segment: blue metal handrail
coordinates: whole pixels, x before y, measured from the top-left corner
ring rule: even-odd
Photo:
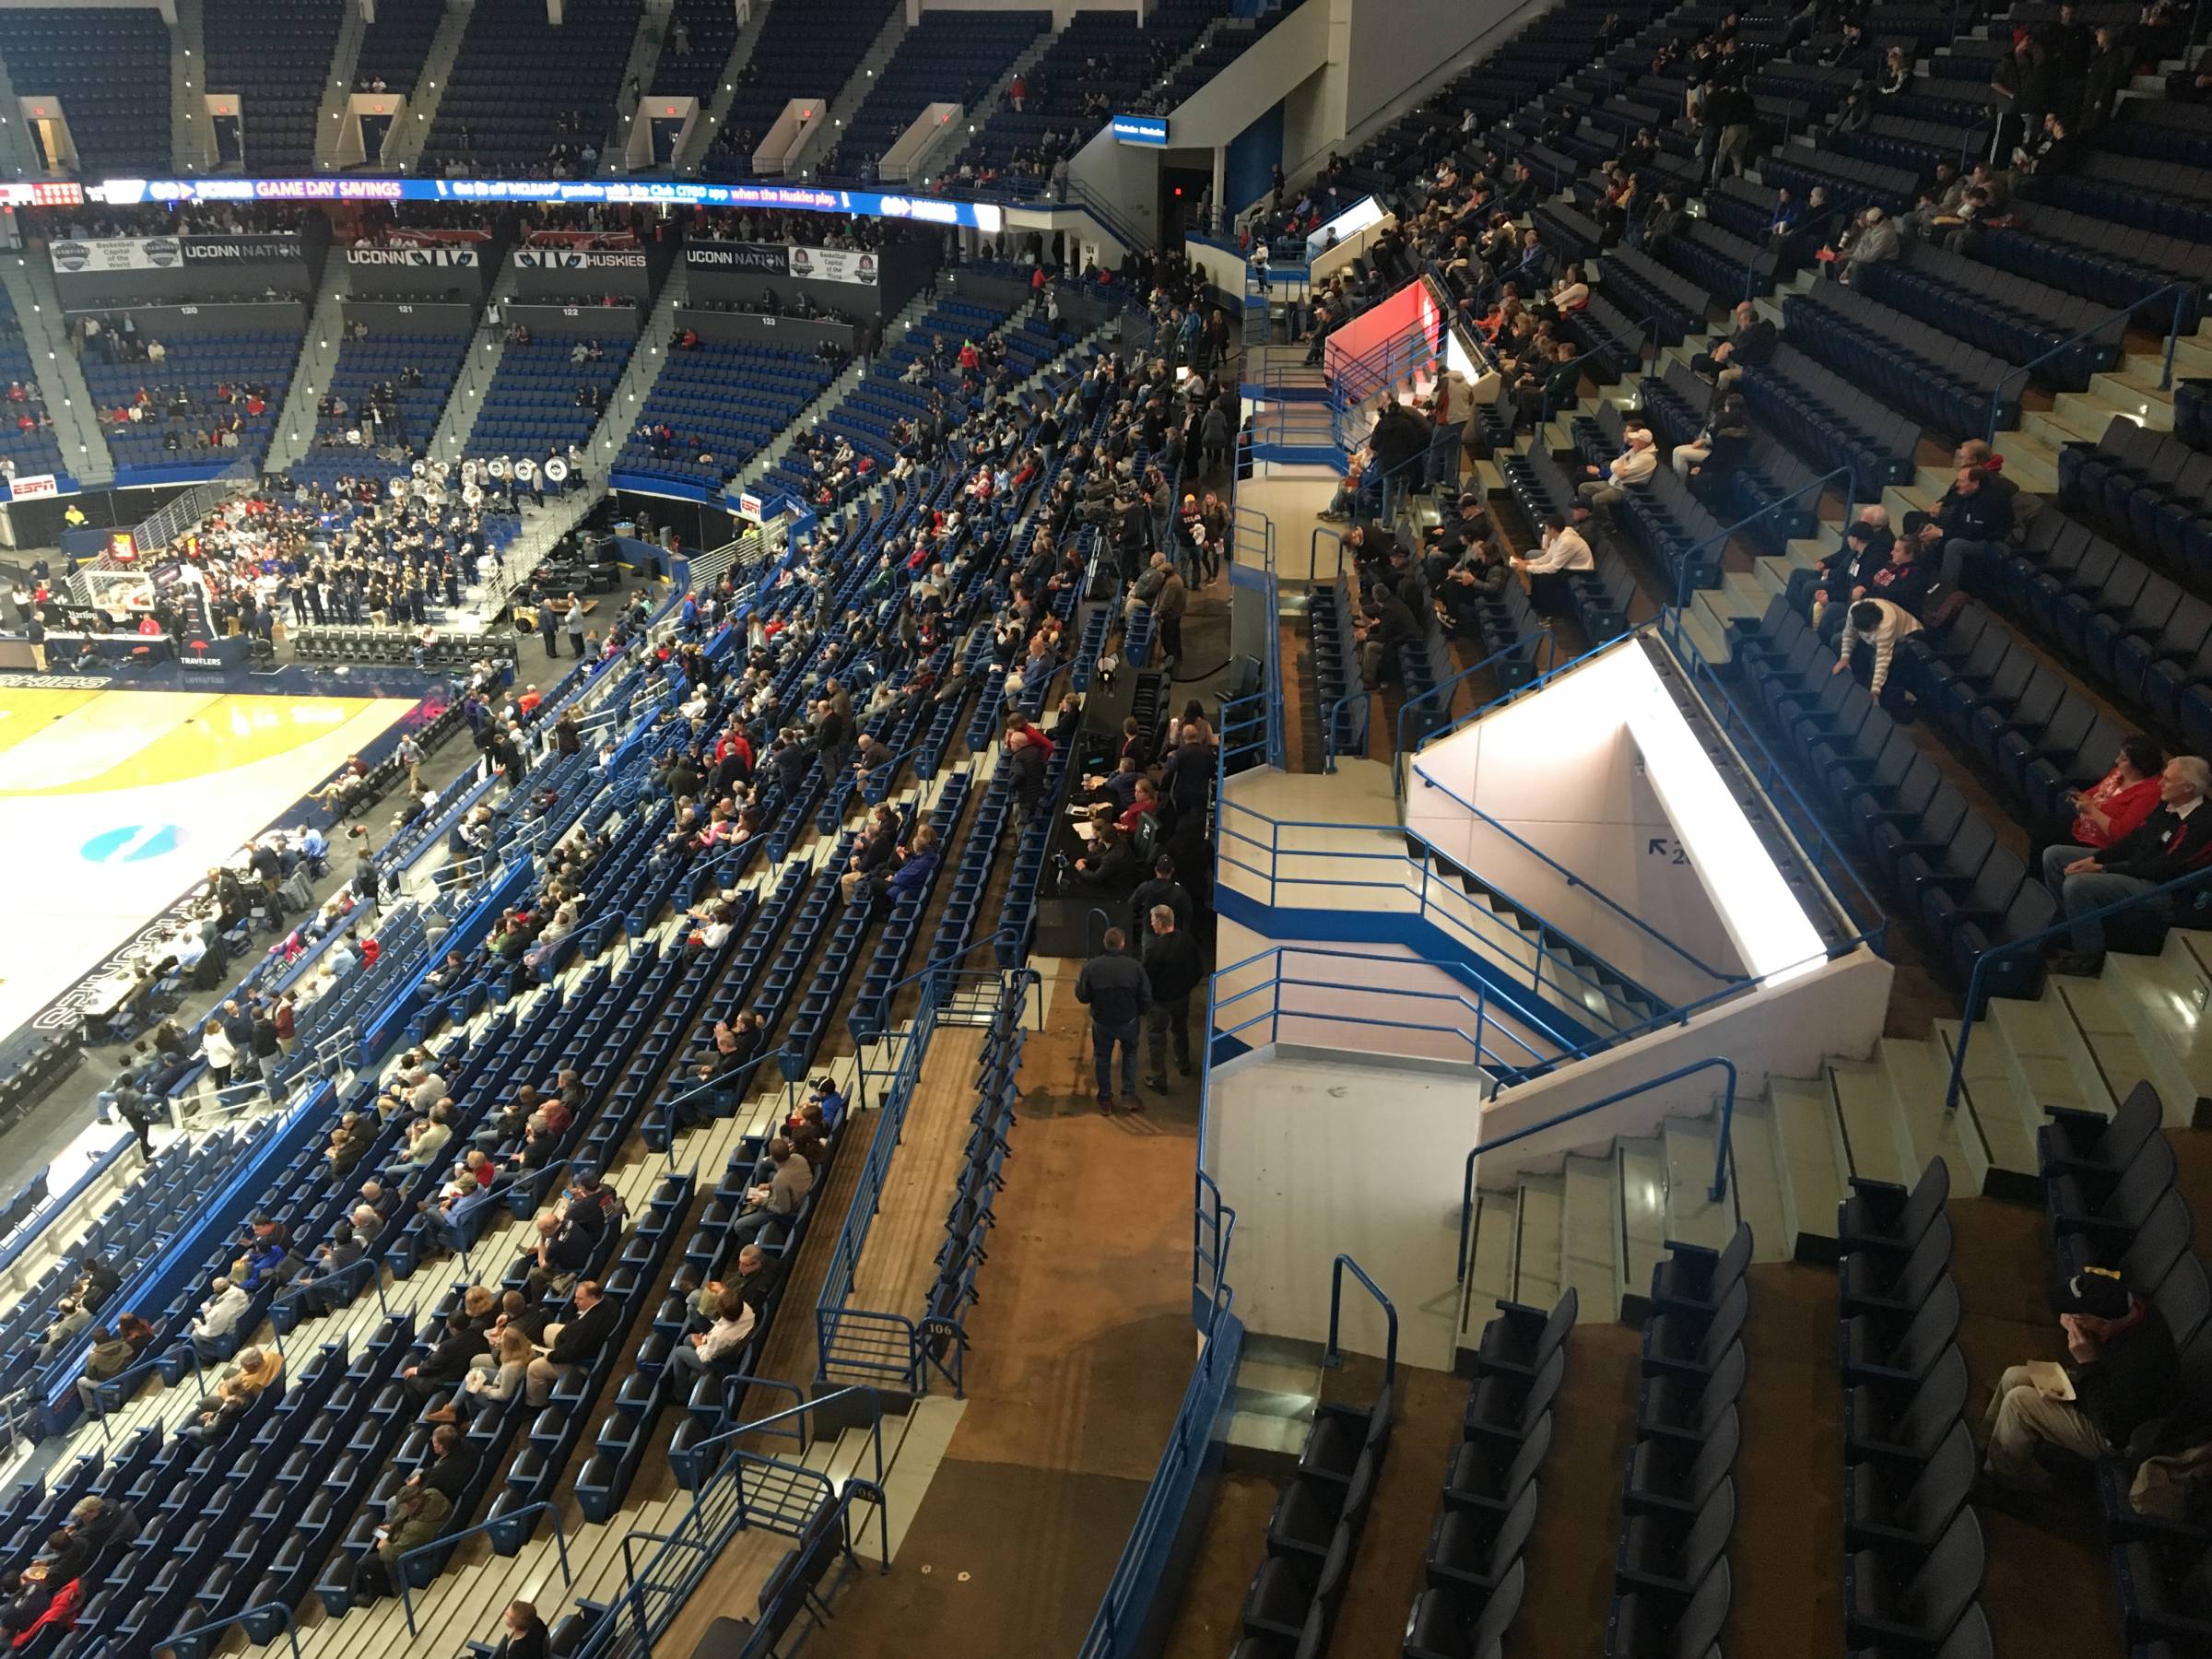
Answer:
[[[409,1562],[443,1550],[448,1550],[469,1536],[497,1529],[508,1530],[543,1512],[551,1515],[564,1585],[572,1582],[565,1537],[565,1528],[559,1507],[551,1501],[537,1501],[445,1535],[401,1554],[391,1575],[397,1581],[403,1596],[403,1609],[410,1636],[418,1633],[412,1605],[412,1587],[406,1570]]]
[[[709,1095],[730,1093],[749,1086],[754,1073],[766,1063],[782,1055],[783,1049],[770,1044],[764,1035],[762,1051],[726,1077],[706,1079],[671,1098],[660,1107],[660,1122],[665,1136],[665,1168],[673,1169],[675,1165],[675,1144],[677,1131],[676,1118],[677,1108]]]
[[[1323,1359],[1324,1368],[1334,1369],[1341,1366],[1342,1355],[1339,1343],[1341,1303],[1344,1276],[1347,1269],[1382,1307],[1387,1322],[1384,1387],[1394,1384],[1398,1337],[1398,1316],[1389,1298],[1348,1253],[1337,1253],[1333,1262],[1329,1334]]]
[[[94,1391],[98,1407],[96,1418],[102,1427],[103,1440],[112,1438],[107,1424],[108,1416],[124,1403],[128,1394],[124,1384],[132,1383],[161,1370],[162,1360],[158,1358],[138,1364],[98,1383]],[[189,1371],[199,1398],[204,1402],[206,1398],[201,1366],[195,1350]],[[183,1346],[191,1347],[188,1335]]]
[[[1266,992],[1277,994],[1269,1009],[1226,1028],[1209,1027],[1209,1036],[1233,1037],[1241,1031],[1285,1018],[1278,994],[1283,985],[1319,990],[1375,993],[1371,983],[1284,977],[1281,958],[1287,950],[1300,955],[1350,959],[1372,965],[1375,959],[1356,952],[1334,950],[1324,947],[1277,945],[1216,971],[1211,982],[1216,988],[1209,999],[1215,1014],[1233,1004]],[[1476,1015],[1474,1033],[1460,1026],[1342,1015],[1320,1010],[1291,1010],[1289,1017],[1394,1030],[1435,1031],[1457,1036],[1474,1048],[1477,1064],[1490,1064],[1518,1074],[1525,1066],[1503,1061],[1482,1038],[1487,1024],[1524,1051],[1531,1062],[1542,1065],[1548,1057],[1511,1030],[1498,1025],[1488,1010],[1488,994],[1477,988],[1474,1002],[1455,992],[1394,989],[1388,993],[1392,997],[1453,1004]],[[1222,996],[1217,988],[1225,977],[1273,958],[1273,975],[1261,982]]]
[[[298,1659],[300,1650],[292,1608],[282,1602],[270,1602],[249,1606],[229,1616],[163,1638],[155,1644],[155,1651],[168,1649],[181,1655],[205,1651],[197,1646],[186,1647],[200,1639],[233,1629],[242,1621],[259,1615],[276,1614],[285,1630],[294,1659]],[[100,1647],[88,1651],[87,1659],[95,1659],[114,1648],[117,1638],[111,1634],[100,1637]]]
[[[2030,935],[1992,946],[1978,954],[1969,978],[1964,1012],[1953,1054],[1945,1100],[1946,1110],[1957,1108],[1963,1089],[1965,1059],[1974,1023],[1986,1013],[1988,978],[1997,962],[2038,952],[2055,938],[2069,934],[2078,925],[2157,904],[2184,889],[2196,888],[2212,882],[2212,867],[2191,871],[2168,882],[2055,923]]]
[[[1637,630],[1631,628],[1593,646],[1583,653],[1540,672],[1530,681],[1502,692],[1487,702],[1427,734],[1422,740],[1421,747],[1426,748],[1486,714],[1540,689],[1553,680],[1632,635]],[[1404,782],[1402,776],[1395,780],[1396,792],[1403,794]]]
[[[1983,438],[1994,444],[1998,433],[2002,401],[2006,388],[2015,379],[2027,376],[2036,368],[2097,335],[2117,320],[2124,321],[2141,309],[2170,295],[2173,298],[2172,321],[2168,334],[2160,385],[2163,390],[2172,385],[2172,366],[2185,308],[2194,291],[2188,283],[2175,282],[2163,285],[2125,306],[2120,307],[2100,318],[2096,323],[2002,375],[1992,394]]]
[[[271,1314],[278,1308],[292,1305],[330,1288],[338,1281],[360,1275],[366,1270],[368,1281],[375,1287],[381,1311],[388,1313],[390,1310],[384,1299],[381,1270],[382,1258],[366,1253],[344,1267],[288,1291],[272,1300]],[[280,1355],[282,1351],[282,1334],[280,1330],[276,1335]]]
[[[1848,526],[1855,495],[1856,474],[1851,466],[1841,466],[1805,485],[1800,486],[1695,545],[1681,558],[1674,604],[1677,612],[1686,611],[1690,604],[1690,577],[1701,553],[1726,547],[1729,541],[1754,524],[1783,508],[1805,503],[1817,514],[1820,501],[1829,485],[1841,479],[1844,488],[1842,521]]]
[[[883,1479],[881,1437],[882,1406],[880,1392],[865,1384],[849,1384],[758,1419],[728,1428],[690,1448],[693,1455],[703,1465],[709,1453],[718,1446],[733,1442],[743,1435],[765,1430],[785,1419],[797,1419],[804,1426],[806,1416],[845,1398],[864,1399],[872,1414],[872,1437],[876,1475],[874,1484],[880,1489]],[[704,1488],[705,1481],[694,1491],[693,1511],[698,1509],[699,1492]]]
[[[1413,775],[1426,787],[1435,789],[1479,821],[1500,833],[1524,852],[1529,853],[1564,879],[1570,888],[1583,889],[1607,909],[1705,976],[1736,984],[1745,983],[1748,976],[1725,972],[1708,965],[1626,909],[1594,884],[1571,870],[1445,785],[1438,782],[1417,761],[1412,768]]]
[[[1707,1069],[1720,1068],[1725,1075],[1713,1176],[1707,1196],[1715,1204],[1725,1196],[1727,1167],[1738,1073],[1733,1061],[1718,1056],[1702,1059],[1488,1141],[1477,1144],[1466,1156],[1464,1172],[1458,1261],[1458,1276],[1464,1279],[1469,1268],[1469,1249],[1477,1161],[1482,1154],[1522,1141],[1621,1101]]]
[[[1193,1279],[1194,1314],[1202,1300],[1211,1310],[1201,1324],[1201,1329],[1209,1333],[1220,1309],[1220,1299],[1225,1288],[1226,1268],[1237,1212],[1223,1202],[1218,1184],[1200,1167],[1194,1172]],[[1212,1249],[1207,1249],[1205,1238],[1210,1218],[1214,1239]],[[1212,1202],[1210,1218],[1206,1201],[1210,1193]],[[1210,1283],[1206,1270],[1210,1266]]]
[[[1427,691],[1405,700],[1397,714],[1394,755],[1410,758],[1406,737],[1407,716],[1417,708],[1431,700],[1441,700],[1437,705],[1448,713],[1453,693],[1463,681],[1526,649],[1530,641],[1521,640],[1501,648]],[[1556,636],[1547,631],[1536,637],[1535,651],[1529,653],[1530,665],[1535,667],[1539,680],[1557,661],[1559,653]],[[1485,707],[1497,706],[1495,700]]]
[[[1378,887],[1414,893],[1424,917],[1434,916],[1440,926],[1447,923],[1477,942],[1494,945],[1477,927],[1444,905],[1432,903],[1429,893],[1433,880],[1439,890],[1466,904],[1466,915],[1479,919],[1488,915],[1514,940],[1528,943],[1526,936],[1468,900],[1452,883],[1441,881],[1425,858],[1418,859],[1401,846],[1390,852],[1311,851],[1281,848],[1277,834],[1283,829],[1324,829],[1370,832],[1399,841],[1418,841],[1425,853],[1437,851],[1419,831],[1401,826],[1348,824],[1273,819],[1234,802],[1229,808],[1261,819],[1271,827],[1271,839],[1265,844],[1220,820],[1217,826],[1217,876],[1223,865],[1249,872],[1268,883],[1270,909],[1275,886]],[[1421,872],[1418,888],[1402,882],[1359,882],[1335,877],[1277,877],[1272,865],[1285,857],[1307,857],[1414,865]],[[1606,994],[1605,985],[1568,959],[1552,953],[1550,965],[1602,998]],[[1228,854],[1225,844],[1231,840],[1267,849],[1271,867],[1264,871]],[[1530,988],[1541,992],[1547,952],[1539,938]],[[1597,960],[1597,954],[1547,921],[1545,928],[1585,957]],[[1493,887],[1492,894],[1532,916],[1541,914]],[[1563,980],[1554,980],[1558,988],[1566,989]]]

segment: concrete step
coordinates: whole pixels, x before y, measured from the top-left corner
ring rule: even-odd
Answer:
[[[1901,1126],[1886,1077],[1875,1063],[1832,1062],[1826,1067],[1830,1088],[1834,1097],[1851,1172],[1854,1177],[1908,1185],[1919,1171],[1912,1164],[1909,1139],[1900,1134]]]
[[[1817,1079],[1771,1078],[1767,1088],[1786,1239],[1783,1246],[1792,1259],[1820,1259],[1832,1253],[1837,1206],[1845,1193],[1849,1163],[1832,1090],[1825,1075]]]
[[[2030,1102],[2033,1115],[2027,1121],[2030,1133],[2041,1124],[2044,1108],[2054,1106],[2110,1114],[2112,1104],[2111,1093],[2099,1075],[2060,976],[2047,976],[2042,995],[2037,1002],[1998,998],[1990,1002],[1986,1021],[2000,1039],[1999,1047],[2009,1065],[2016,1095]],[[2082,992],[2094,994],[2085,982]]]
[[[2194,1122],[2200,1100],[2212,1096],[2212,1027],[2207,1026],[2206,1006],[2212,1000],[2212,936],[2199,930],[2171,929],[2158,958],[2109,953],[2100,985],[2107,992],[2136,1043],[2134,1074],[2111,1072],[2114,1095],[2124,1095],[2141,1076],[2148,1076],[2160,1091],[2170,1124]],[[2125,1065],[2124,1055],[2115,1054],[2113,1063]]]
[[[2212,376],[2212,339],[2204,338],[2200,328],[2200,337],[2185,337],[2176,342],[2173,367],[2176,379]]]
[[[1726,1242],[1738,1220],[1738,1180],[1731,1171],[1728,1189],[1718,1202],[1710,1197],[1719,1131],[1717,1118],[1690,1119],[1677,1116],[1667,1119],[1661,1135],[1665,1182],[1664,1239],[1717,1249]],[[1745,1176],[1771,1187],[1775,1177],[1770,1158]],[[1740,1118],[1731,1127],[1732,1145],[1747,1127]],[[1778,1233],[1764,1241],[1771,1247],[1780,1248]],[[1624,1191],[1624,1204],[1633,1205],[1634,1195]],[[1756,1147],[1759,1143],[1759,1135],[1747,1136]]]
[[[1982,1192],[2018,1195],[2022,1180],[2033,1185],[2036,1159],[2032,1132],[2036,1115],[2032,1103],[2021,1094],[1996,1037],[1989,1030],[1979,1027],[1967,1047],[1961,1079],[1960,1109],[1970,1112],[1988,1154]],[[1960,1041],[1960,1022],[1939,1019],[1934,1028],[1940,1046],[1938,1060],[1947,1070],[1958,1058]]]
[[[1934,509],[1944,491],[1939,489],[1930,492],[1916,483],[1909,485],[1891,485],[1883,490],[1882,503],[1889,512],[1892,527],[1900,526],[1906,514],[1913,511],[1926,512]]]
[[[2005,455],[2006,475],[2032,494],[2053,495],[2057,489],[2056,445],[2030,432],[2018,431],[1999,434],[1998,450]]]
[[[2160,384],[2163,374],[2163,353],[2127,353],[2112,371],[2092,375],[2089,391],[2124,407],[2130,398],[2140,397],[2171,408],[2173,401],[2172,390]]]
[[[1546,1306],[1571,1287],[1577,1292],[1582,1307],[1593,1316],[1618,1317],[1622,1279],[1622,1214],[1616,1157],[1569,1156],[1560,1180],[1562,1192],[1558,1273],[1559,1290],[1552,1299],[1536,1300],[1534,1305]]]
[[[1946,1110],[1945,1099],[1948,1079],[1948,1056],[1930,1039],[1882,1039],[1875,1058],[1889,1087],[1892,1105],[1909,1152],[1904,1165],[1916,1172],[1937,1156],[1945,1158],[1962,1191],[1980,1192],[1988,1167],[1989,1153],[1971,1112]]]
[[[2112,412],[2108,410],[2101,415],[2079,406],[2023,413],[2020,431],[2052,447],[2054,452],[2069,443],[2079,441],[2095,442],[2110,425]]]
[[[2105,375],[2092,376],[2092,391],[2086,394],[2062,392],[2055,395],[2053,406],[2079,414],[2083,418],[2100,419],[2108,426],[2112,415],[2124,415],[2157,430],[2171,430],[2173,412],[2170,393],[2162,403],[2140,388],[2128,386]]]
[[[1518,1187],[1510,1192],[1478,1191],[1471,1237],[1465,1294],[1467,1330],[1463,1339],[1471,1344],[1497,1301],[1512,1300],[1513,1257],[1518,1237]]]
[[[1664,1135],[1660,1137],[1622,1137],[1616,1143],[1616,1183],[1620,1204],[1620,1236],[1622,1242],[1618,1303],[1623,1318],[1639,1318],[1643,1314],[1653,1265],[1665,1255],[1666,1242],[1673,1234],[1668,1219],[1671,1174]]]
[[[1691,644],[1709,664],[1716,666],[1730,662],[1731,653],[1725,631],[1715,621],[1710,612],[1694,604],[1683,616],[1683,630]]]

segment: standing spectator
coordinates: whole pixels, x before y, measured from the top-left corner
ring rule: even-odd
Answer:
[[[1137,1040],[1142,1018],[1152,1003],[1151,988],[1143,966],[1127,952],[1127,937],[1118,926],[1105,932],[1102,953],[1089,959],[1081,971],[1074,992],[1077,1001],[1090,1007],[1098,1098],[1100,1111],[1110,1115],[1114,1110],[1112,1056],[1115,1044],[1121,1047],[1123,1088],[1129,1111],[1143,1111],[1137,1093]]]
[[[1185,1077],[1193,1074],[1189,1024],[1192,994],[1206,975],[1195,942],[1177,926],[1176,912],[1164,902],[1149,911],[1150,933],[1144,948],[1143,968],[1152,992],[1152,1003],[1146,1014],[1149,1070],[1145,1086],[1159,1093],[1167,1091],[1166,1052],[1171,1040],[1177,1071]]]

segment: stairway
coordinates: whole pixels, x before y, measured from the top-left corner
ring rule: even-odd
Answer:
[[[343,119],[355,81],[362,45],[368,26],[358,3],[342,8],[340,30],[335,41],[324,93],[316,112],[313,152],[316,166],[325,171],[336,169],[339,143],[344,127]]]
[[[670,269],[653,306],[642,326],[624,371],[609,393],[605,411],[585,445],[587,472],[594,485],[603,485],[666,361],[666,343],[674,333],[676,312],[688,300],[688,266],[679,259]]]
[[[672,0],[650,0],[642,10],[618,88],[614,120],[609,133],[598,143],[601,158],[598,171],[602,177],[612,177],[622,171],[627,142],[643,99],[626,100],[627,89],[633,79],[641,89],[650,88],[669,25]]]
[[[187,175],[208,171],[216,163],[215,141],[205,106],[206,88],[202,70],[207,60],[204,41],[202,0],[175,0],[171,41],[171,158],[179,171]]]
[[[11,258],[0,258],[0,286],[4,286],[14,307],[39,378],[66,470],[87,489],[112,486],[115,476],[112,457],[98,422],[96,407],[75,351],[67,340],[58,293],[44,247],[34,245]]]
[[[18,119],[0,124],[0,168],[11,179],[37,179],[46,172],[29,123]],[[21,105],[9,71],[5,63],[0,61],[0,109],[19,112]]]
[[[1014,81],[1028,75],[1058,38],[1056,31],[1048,29],[1018,54],[1004,74],[962,113],[963,132],[956,142],[945,145],[933,143],[924,153],[922,170],[925,183],[935,169],[943,167],[974,136],[982,131],[1004,105]],[[912,175],[885,175],[891,182],[902,182]]]
[[[844,126],[875,87],[875,76],[890,62],[909,27],[905,6],[894,7],[880,33],[842,88],[827,103],[822,118],[806,136],[786,168],[786,176],[794,172],[804,179],[818,166],[820,157],[839,140]]]
[[[350,266],[338,258],[326,260],[323,285],[312,312],[298,365],[274,431],[265,470],[273,474],[284,472],[308,455],[314,442],[317,410],[330,385],[343,341],[345,323],[344,301],[350,290]]]
[[[739,31],[719,78],[719,88],[692,124],[691,131],[674,160],[674,170],[679,176],[696,176],[725,119],[734,98],[737,75],[746,63],[776,0],[754,0],[749,20]]]
[[[420,158],[436,120],[444,87],[448,86],[474,11],[470,0],[453,0],[439,23],[414,88],[407,100],[406,118],[386,138],[378,164],[380,171],[410,172]]]
[[[2114,415],[2125,416],[2150,429],[2171,431],[2174,416],[2173,391],[2159,384],[2166,365],[2163,338],[2152,351],[2126,352],[2112,371],[2092,375],[2087,392],[2058,392],[2049,411],[2023,411],[2019,432],[2055,451],[2072,441],[2094,442],[2101,438]],[[2212,373],[2212,323],[2200,323],[2194,334],[2183,335],[2174,343],[2173,377],[2176,381]],[[2014,435],[2001,434],[2000,449],[2007,448]]]
[[[512,264],[503,259],[445,408],[425,453],[428,459],[459,463],[481,409],[484,391],[489,386],[503,356],[506,335],[501,315],[505,305],[516,292],[518,278]]]

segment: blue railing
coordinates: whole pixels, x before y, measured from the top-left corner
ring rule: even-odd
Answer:
[[[2171,320],[2165,342],[2160,387],[2169,390],[2172,384],[2174,358],[2187,307],[2194,293],[2190,284],[2177,282],[2165,285],[2100,317],[2095,324],[2006,372],[1993,390],[1983,436],[1994,443],[1999,429],[2006,388],[2017,379],[2024,379],[2039,367],[2093,337],[2117,321],[2124,322],[2136,312],[2170,296],[2172,300]]]
[[[1715,1204],[1724,1197],[1738,1073],[1732,1060],[1710,1056],[1490,1140],[1480,1143],[1465,1156],[1458,1255],[1458,1276],[1464,1279],[1470,1266],[1469,1255],[1477,1161],[1482,1155],[1545,1133],[1610,1106],[1708,1069],[1719,1068],[1725,1073],[1712,1181],[1707,1194]]]
[[[1487,702],[1425,735],[1416,751],[1434,745],[1444,737],[1509,702],[1542,688],[1557,677],[1571,671],[1621,641],[1630,638],[1635,630],[1630,629],[1577,656],[1540,671],[1528,682],[1503,691]],[[1405,788],[1403,769],[1394,773],[1394,785],[1401,794]]]
[[[167,1650],[177,1659],[200,1659],[208,1650],[205,1638],[233,1630],[244,1620],[273,1615],[284,1629],[294,1659],[298,1659],[300,1649],[292,1608],[280,1601],[251,1606],[224,1618],[165,1637],[156,1645],[157,1651]],[[86,1659],[97,1659],[114,1649],[115,1636],[100,1636],[99,1647],[88,1650]]]
[[[1736,535],[1771,514],[1792,506],[1818,513],[1818,505],[1829,485],[1841,479],[1843,485],[1842,523],[1849,524],[1855,493],[1855,474],[1850,466],[1841,466],[1782,496],[1700,542],[1681,558],[1677,586],[1672,633],[1666,635],[1669,644],[1687,664],[1697,656],[1681,632],[1681,618],[1691,603],[1692,580],[1703,553],[1714,551],[1716,570],[1718,554]]]
[[[418,1633],[412,1603],[413,1587],[407,1571],[408,1563],[446,1551],[470,1536],[489,1532],[514,1533],[519,1529],[518,1537],[526,1538],[533,1527],[523,1524],[531,1522],[541,1512],[551,1515],[563,1583],[572,1583],[565,1536],[565,1528],[559,1507],[551,1501],[539,1501],[472,1525],[401,1554],[392,1575],[397,1582],[403,1596],[403,1611],[410,1636]]]
[[[2182,891],[2201,889],[2212,882],[2212,868],[2194,870],[2172,880],[2056,923],[2034,934],[1989,947],[1977,956],[1970,975],[1959,1033],[1953,1051],[1945,1100],[1946,1110],[1957,1108],[1964,1087],[1964,1068],[1971,1034],[1978,1020],[1985,1017],[1991,975],[2002,962],[2038,956],[2047,945],[2083,924],[2100,923],[2125,912],[2150,909],[2166,910],[2171,899]]]
[[[1340,1328],[1341,1306],[1345,1275],[1348,1271],[1382,1308],[1387,1322],[1384,1378],[1384,1386],[1394,1384],[1399,1323],[1394,1306],[1375,1282],[1347,1253],[1337,1253],[1333,1264],[1328,1341],[1322,1359],[1325,1369],[1341,1367]]]
[[[1406,700],[1396,715],[1394,755],[1409,759],[1412,751],[1407,745],[1407,718],[1419,707],[1431,703],[1448,715],[1457,687],[1476,674],[1491,669],[1506,659],[1525,654],[1535,676],[1529,685],[1540,684],[1557,664],[1559,653],[1556,636],[1548,631],[1536,636],[1533,647],[1527,640],[1514,641],[1426,691]],[[1528,687],[1514,688],[1483,707],[1493,708]],[[1454,722],[1441,728],[1439,733],[1457,728]]]
[[[1601,888],[1572,871],[1434,778],[1416,762],[1411,771],[1423,786],[1437,791],[1478,821],[1500,834],[1524,853],[1529,853],[1559,877],[1570,889],[1580,889],[1699,973],[1710,979],[1738,983],[1746,982],[1748,977],[1712,968],[1619,904]]]

